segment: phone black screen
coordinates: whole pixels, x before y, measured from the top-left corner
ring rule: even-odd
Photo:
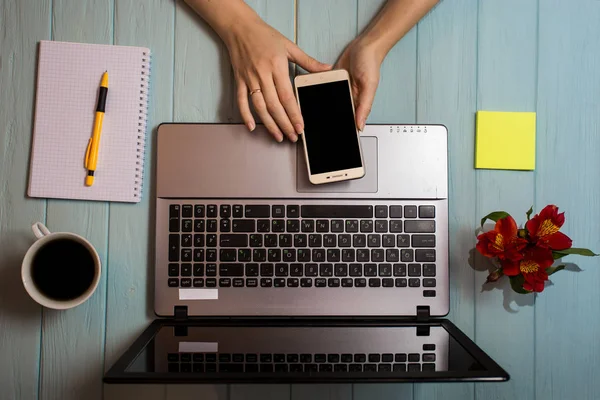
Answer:
[[[362,166],[358,139],[354,119],[350,94],[350,88],[347,81],[338,81],[308,86],[298,87],[298,96],[305,127],[304,133],[311,174],[318,174],[360,167]]]

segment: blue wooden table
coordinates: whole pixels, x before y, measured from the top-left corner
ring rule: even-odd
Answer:
[[[449,317],[512,375],[510,382],[494,384],[463,384],[215,386],[112,386],[101,383],[102,374],[152,319],[153,224],[150,220],[154,177],[152,157],[148,159],[147,191],[140,205],[30,199],[25,196],[30,153],[38,41],[43,39],[148,46],[153,52],[150,122],[153,143],[157,125],[163,121],[240,122],[227,50],[209,28],[179,0],[1,0],[0,5],[0,399],[290,399],[594,399],[600,398],[600,260],[572,256],[583,272],[561,272],[551,278],[555,285],[535,297],[513,295],[506,284],[482,288],[488,271],[470,259],[479,218],[492,210],[505,209],[523,221],[525,211],[533,204],[537,211],[550,202],[567,212],[565,230],[579,247],[600,249],[600,0],[444,0],[398,43],[386,59],[369,123],[443,123],[449,128],[451,264],[451,311]],[[89,238],[98,249],[105,267],[99,288],[90,301],[71,311],[59,312],[43,309],[28,298],[20,282],[20,262],[33,237],[29,228],[35,220],[45,222],[51,230],[75,232]],[[251,4],[265,20],[321,61],[333,63],[343,48],[369,20],[384,0],[251,0]],[[477,109],[537,112],[537,163],[535,172],[474,170],[474,114]]]

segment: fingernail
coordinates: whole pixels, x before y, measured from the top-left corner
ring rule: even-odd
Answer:
[[[248,122],[247,128],[251,131],[253,131],[255,128],[255,124],[254,122],[250,122],[249,124]]]
[[[281,135],[277,135],[276,140],[276,141],[280,143],[283,142],[283,136]]]
[[[294,126],[296,131],[298,135],[303,134],[303,128],[301,124],[295,124]]]
[[[289,135],[289,137],[290,141],[295,142],[293,143],[297,142],[298,138],[299,137],[295,134],[293,134]]]
[[[363,119],[361,119],[360,124],[360,130],[361,132],[364,131],[365,124],[365,120]]]

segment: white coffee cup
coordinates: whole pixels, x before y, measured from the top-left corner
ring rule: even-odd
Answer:
[[[33,233],[38,239],[28,250],[23,260],[21,274],[24,287],[33,300],[45,307],[58,310],[63,310],[73,308],[83,303],[93,295],[99,283],[101,274],[101,261],[97,252],[90,242],[84,238],[74,233],[61,232],[51,233],[44,224],[37,222],[32,227]],[[87,285],[88,280],[86,280],[86,285],[78,285],[85,288],[80,294],[73,298],[64,298],[52,297],[43,292],[36,284],[32,272],[33,262],[40,252],[48,243],[59,240],[66,240],[73,241],[81,245],[88,251],[94,264],[93,276],[89,281],[89,285]],[[68,253],[56,258],[56,266],[60,265],[69,255]],[[91,275],[91,268],[89,272]]]

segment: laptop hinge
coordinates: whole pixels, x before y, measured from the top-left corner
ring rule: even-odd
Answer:
[[[430,316],[430,306],[417,306],[417,321],[421,322],[425,322],[429,320]]]
[[[175,321],[184,321],[188,319],[188,307],[186,306],[174,306],[174,317]]]

